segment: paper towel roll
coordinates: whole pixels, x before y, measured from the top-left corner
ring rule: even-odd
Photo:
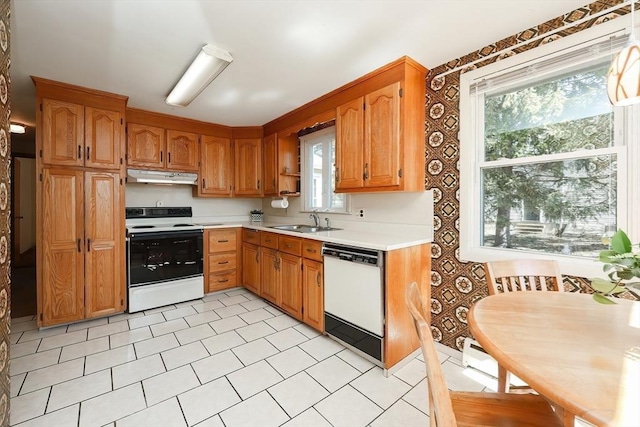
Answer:
[[[272,200],[271,205],[274,208],[284,209],[288,208],[289,204],[287,198],[282,198],[284,199],[276,199]]]

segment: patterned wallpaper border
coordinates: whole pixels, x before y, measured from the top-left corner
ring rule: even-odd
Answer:
[[[11,147],[9,127],[11,113],[10,106],[10,77],[9,73],[10,59],[10,0],[1,0],[0,6],[0,107],[2,112],[0,122],[0,426],[9,426],[9,408],[10,390],[9,367],[10,321],[11,316],[10,309],[10,223],[11,214],[10,210],[11,166]]]
[[[430,70],[426,78],[425,166],[426,170],[425,188],[434,190],[434,239],[432,247],[431,303],[432,331],[436,340],[450,347],[462,350],[464,338],[470,335],[467,325],[468,310],[475,302],[489,294],[482,264],[461,261],[459,255],[460,224],[459,211],[459,165],[460,143],[458,138],[460,115],[459,105],[460,71],[436,78],[438,74],[487,56],[605,10],[624,2],[620,0],[599,0],[534,27],[530,28]],[[631,8],[625,7],[586,21],[488,59],[468,68],[475,69],[578,32],[629,13]],[[589,292],[584,278],[564,276],[564,291],[575,292]]]

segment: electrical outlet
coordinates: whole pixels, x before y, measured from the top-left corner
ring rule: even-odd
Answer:
[[[366,218],[365,217],[365,210],[363,208],[359,208],[357,209],[356,210],[356,214],[357,218],[362,219]]]

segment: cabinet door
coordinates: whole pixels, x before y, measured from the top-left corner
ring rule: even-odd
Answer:
[[[166,165],[168,170],[185,171],[193,171],[197,172],[199,168],[198,163],[198,135],[193,133],[184,132],[172,130],[167,130],[167,160]]]
[[[44,168],[42,188],[42,223],[40,232],[42,237],[42,266],[41,280],[38,284],[39,304],[38,311],[41,315],[42,327],[84,319],[84,256],[83,189],[82,172],[73,170]]]
[[[127,158],[129,167],[142,167],[152,169],[164,169],[165,165],[165,158],[164,151],[166,146],[165,129],[161,128],[132,123],[127,124]]]
[[[261,295],[260,256],[260,250],[258,246],[251,244],[243,243],[242,263],[243,285],[249,290],[257,295]]]
[[[85,172],[85,226],[86,248],[85,263],[86,317],[88,318],[107,315],[124,310],[125,279],[124,268],[124,239],[125,231],[122,223],[123,197],[124,186],[120,182],[120,175],[115,173]]]
[[[232,147],[230,139],[210,136],[202,136],[200,144],[201,156],[200,176],[201,180],[198,186],[198,195],[224,196],[228,197],[232,195],[233,169]]]
[[[281,290],[281,306],[288,314],[302,321],[302,258],[299,256],[287,254],[280,252],[279,256],[280,260],[279,267]]]
[[[121,115],[119,112],[100,109],[89,107],[85,107],[85,133],[84,137],[85,147],[85,166],[93,168],[104,169],[119,169],[123,162],[122,155],[122,128],[123,124]]]
[[[264,138],[263,149],[264,159],[263,163],[264,167],[264,177],[263,181],[264,185],[264,194],[265,196],[278,194],[278,172],[277,159],[278,155],[276,134],[272,134]]]
[[[261,139],[237,139],[235,142],[235,195],[242,196],[260,196],[262,193],[262,170]]]
[[[260,255],[261,281],[262,286],[260,296],[265,299],[279,306],[281,302],[281,296],[279,278],[280,278],[279,269],[279,263],[278,252],[274,250],[265,248],[260,248]]]
[[[42,108],[43,129],[42,140],[42,153],[43,163],[49,165],[84,166],[84,106],[76,104],[48,99],[43,99]]]
[[[399,153],[400,149],[400,83],[398,82],[368,94],[365,97],[364,161],[364,187],[398,186],[400,181]]]
[[[321,332],[324,332],[324,307],[323,303],[324,297],[323,266],[321,262],[315,261],[308,259],[303,259],[303,309],[303,321],[310,326]]]
[[[337,107],[336,120],[336,190],[359,188],[363,186],[363,102],[363,98],[361,97]]]

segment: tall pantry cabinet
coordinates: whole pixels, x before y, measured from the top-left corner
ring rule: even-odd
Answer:
[[[124,122],[127,97],[33,77],[36,88],[36,165],[37,169],[36,186],[37,308],[37,326],[47,326],[107,315],[124,311],[126,287],[125,275],[124,180],[125,129]]]

